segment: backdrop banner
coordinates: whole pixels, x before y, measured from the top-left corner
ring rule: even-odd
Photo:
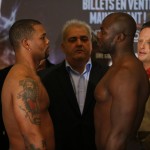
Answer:
[[[74,19],[79,19],[84,21],[88,23],[92,27],[93,31],[93,50],[92,57],[98,60],[110,60],[110,56],[101,54],[98,49],[97,44],[96,38],[96,34],[103,19],[109,14],[113,12],[125,12],[131,15],[135,20],[137,24],[137,30],[136,35],[134,40],[135,44],[135,54],[136,52],[136,46],[139,34],[140,29],[142,24],[150,19],[150,0],[73,0],[75,1],[69,0],[62,0],[64,1],[56,0],[0,0],[0,69],[1,69],[14,63],[14,53],[9,43],[8,34],[10,28],[14,21],[21,19],[29,18],[36,19],[42,22],[46,29],[48,38],[50,39],[50,54],[48,59],[52,62],[56,64],[60,62],[65,58],[60,46],[61,44],[61,31],[64,24],[67,20]]]

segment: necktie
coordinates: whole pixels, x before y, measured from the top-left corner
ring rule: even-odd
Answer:
[[[146,71],[149,78],[150,78],[150,69],[149,67]]]
[[[77,98],[79,107],[80,109],[81,114],[83,112],[85,97],[85,79],[83,75],[81,75],[79,79],[78,86],[78,98]]]

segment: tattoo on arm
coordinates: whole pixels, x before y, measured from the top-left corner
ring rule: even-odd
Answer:
[[[22,80],[19,81],[19,86],[20,86],[24,89],[18,93],[17,99],[18,99],[23,102],[24,106],[19,106],[20,109],[24,111],[26,116],[24,117],[29,118],[30,122],[37,125],[40,125],[41,121],[40,116],[40,109],[38,101],[38,87],[36,83],[33,79],[29,78]]]
[[[38,148],[34,145],[36,144],[32,144],[26,139],[28,138],[25,138],[24,134],[23,136],[25,144],[25,148],[28,150],[41,150],[41,148],[47,150],[46,146],[47,148],[46,141],[45,140],[41,140],[41,146],[43,147],[39,148]]]

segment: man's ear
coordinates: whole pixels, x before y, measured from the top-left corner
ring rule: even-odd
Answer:
[[[23,47],[28,50],[30,50],[29,44],[27,39],[23,39],[22,42]]]
[[[120,41],[124,41],[124,40],[126,37],[124,33],[119,33],[117,37],[117,40]]]
[[[61,44],[61,48],[64,53],[64,43],[62,42]]]

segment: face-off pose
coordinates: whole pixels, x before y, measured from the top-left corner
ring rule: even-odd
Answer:
[[[39,65],[41,60],[46,58],[49,52],[48,50],[49,46],[49,41],[46,36],[46,32],[42,24],[38,21],[30,19],[22,19],[24,20],[19,20],[14,23],[11,28],[9,34],[10,41],[15,52],[16,62],[11,69],[8,74],[4,82],[2,93],[2,106],[3,118],[6,129],[9,139],[10,149],[13,150],[19,149],[22,150],[29,149],[50,150],[54,150],[54,135],[52,122],[48,111],[49,101],[48,95],[39,78],[36,73],[36,69],[37,69]]]
[[[133,18],[128,14],[118,12],[120,13],[113,13],[107,16],[103,21],[100,27],[100,31],[98,35],[99,39],[99,44],[101,52],[110,54],[112,59],[112,65],[101,81],[98,84],[95,91],[96,104],[95,107],[94,112],[96,139],[97,150],[139,150],[140,148],[136,140],[137,131],[141,123],[144,111],[145,104],[149,95],[149,82],[145,71],[142,64],[136,57],[134,53],[133,43],[134,37],[136,30],[136,24]]]

